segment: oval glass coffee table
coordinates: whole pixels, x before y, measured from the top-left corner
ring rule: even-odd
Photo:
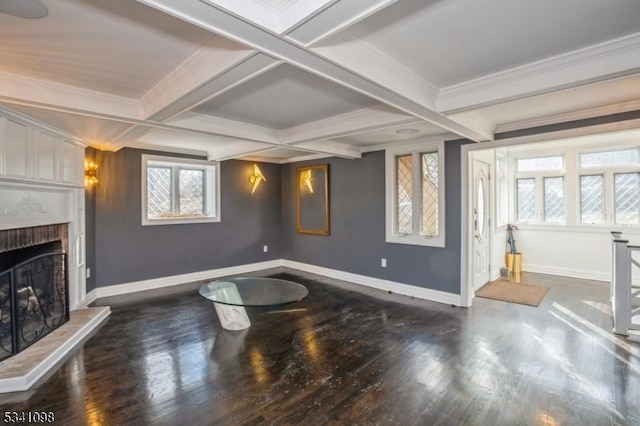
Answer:
[[[290,281],[272,278],[252,277],[242,277],[224,279],[208,282],[200,287],[199,294],[206,299],[212,302],[223,328],[230,330],[242,330],[248,328],[251,324],[246,313],[245,307],[259,307],[281,305],[299,301],[308,295],[308,290],[303,285]]]

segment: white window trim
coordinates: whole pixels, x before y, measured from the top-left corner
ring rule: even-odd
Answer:
[[[524,225],[536,225],[555,226],[567,224],[567,185],[566,172],[568,165],[568,159],[565,151],[558,151],[556,147],[553,151],[538,153],[528,153],[524,155],[515,155],[512,160],[514,173],[512,178],[513,184],[513,222],[519,226]],[[564,213],[562,222],[545,222],[544,213],[545,204],[544,195],[544,178],[563,177],[563,191]],[[535,219],[531,221],[523,221],[518,218],[517,179],[534,179],[535,183]],[[562,168],[556,169],[548,169],[528,171],[517,171],[517,164],[518,160],[537,158],[546,158],[549,157],[562,157]]]
[[[614,188],[613,184],[614,174],[638,172],[640,167],[636,165],[615,165],[600,167],[589,167],[581,168],[579,164],[579,153],[605,152],[638,148],[637,137],[627,140],[617,140],[613,138],[604,142],[595,143],[575,143],[570,146],[559,148],[555,146],[551,147],[541,146],[509,153],[509,165],[514,171],[509,178],[509,192],[510,196],[509,211],[509,218],[522,229],[565,229],[569,227],[586,231],[593,229],[596,233],[603,229],[620,229],[628,232],[633,229],[640,229],[640,224],[615,224],[614,199]],[[604,203],[605,222],[596,224],[582,223],[580,215],[580,175],[597,175],[603,175],[605,196]],[[565,223],[545,223],[539,213],[543,214],[542,196],[543,190],[543,177],[551,177],[564,175],[565,217]],[[517,217],[516,178],[532,177],[536,179],[536,221],[518,222]],[[553,170],[529,172],[515,172],[517,159],[554,156],[564,155],[564,166],[562,172]]]
[[[385,201],[386,243],[393,243],[437,247],[445,247],[445,167],[444,140],[420,139],[412,143],[396,147],[387,148],[385,152]],[[438,153],[439,171],[438,184],[438,236],[421,236],[400,234],[397,230],[397,222],[395,218],[396,192],[396,157],[400,155],[407,155],[416,152],[426,152],[436,150]]]
[[[181,224],[202,223],[221,222],[220,207],[220,170],[219,163],[202,160],[160,156],[143,154],[141,161],[141,217],[143,226]],[[195,218],[191,217],[181,218],[153,219],[148,219],[147,204],[147,169],[149,162],[156,162],[169,166],[194,166],[205,169],[205,189],[206,193],[205,198],[205,206],[206,216]],[[210,184],[211,178],[211,174],[213,174],[213,185]]]

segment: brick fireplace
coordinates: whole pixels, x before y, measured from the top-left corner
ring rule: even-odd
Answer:
[[[68,224],[53,224],[0,231],[0,361],[19,353],[69,320],[68,264],[66,255],[68,248]]]

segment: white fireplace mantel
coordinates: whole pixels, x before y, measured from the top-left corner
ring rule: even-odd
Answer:
[[[86,295],[85,237],[84,146],[74,138],[22,114],[0,107],[0,230],[15,229],[52,224],[67,223],[69,231],[68,240],[68,254],[69,303],[72,310],[83,306]]]

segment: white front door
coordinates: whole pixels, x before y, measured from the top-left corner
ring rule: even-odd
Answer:
[[[490,281],[490,237],[491,233],[490,229],[490,164],[484,161],[473,158],[473,192],[472,215],[473,237],[472,241],[473,247],[473,285],[474,291]]]

